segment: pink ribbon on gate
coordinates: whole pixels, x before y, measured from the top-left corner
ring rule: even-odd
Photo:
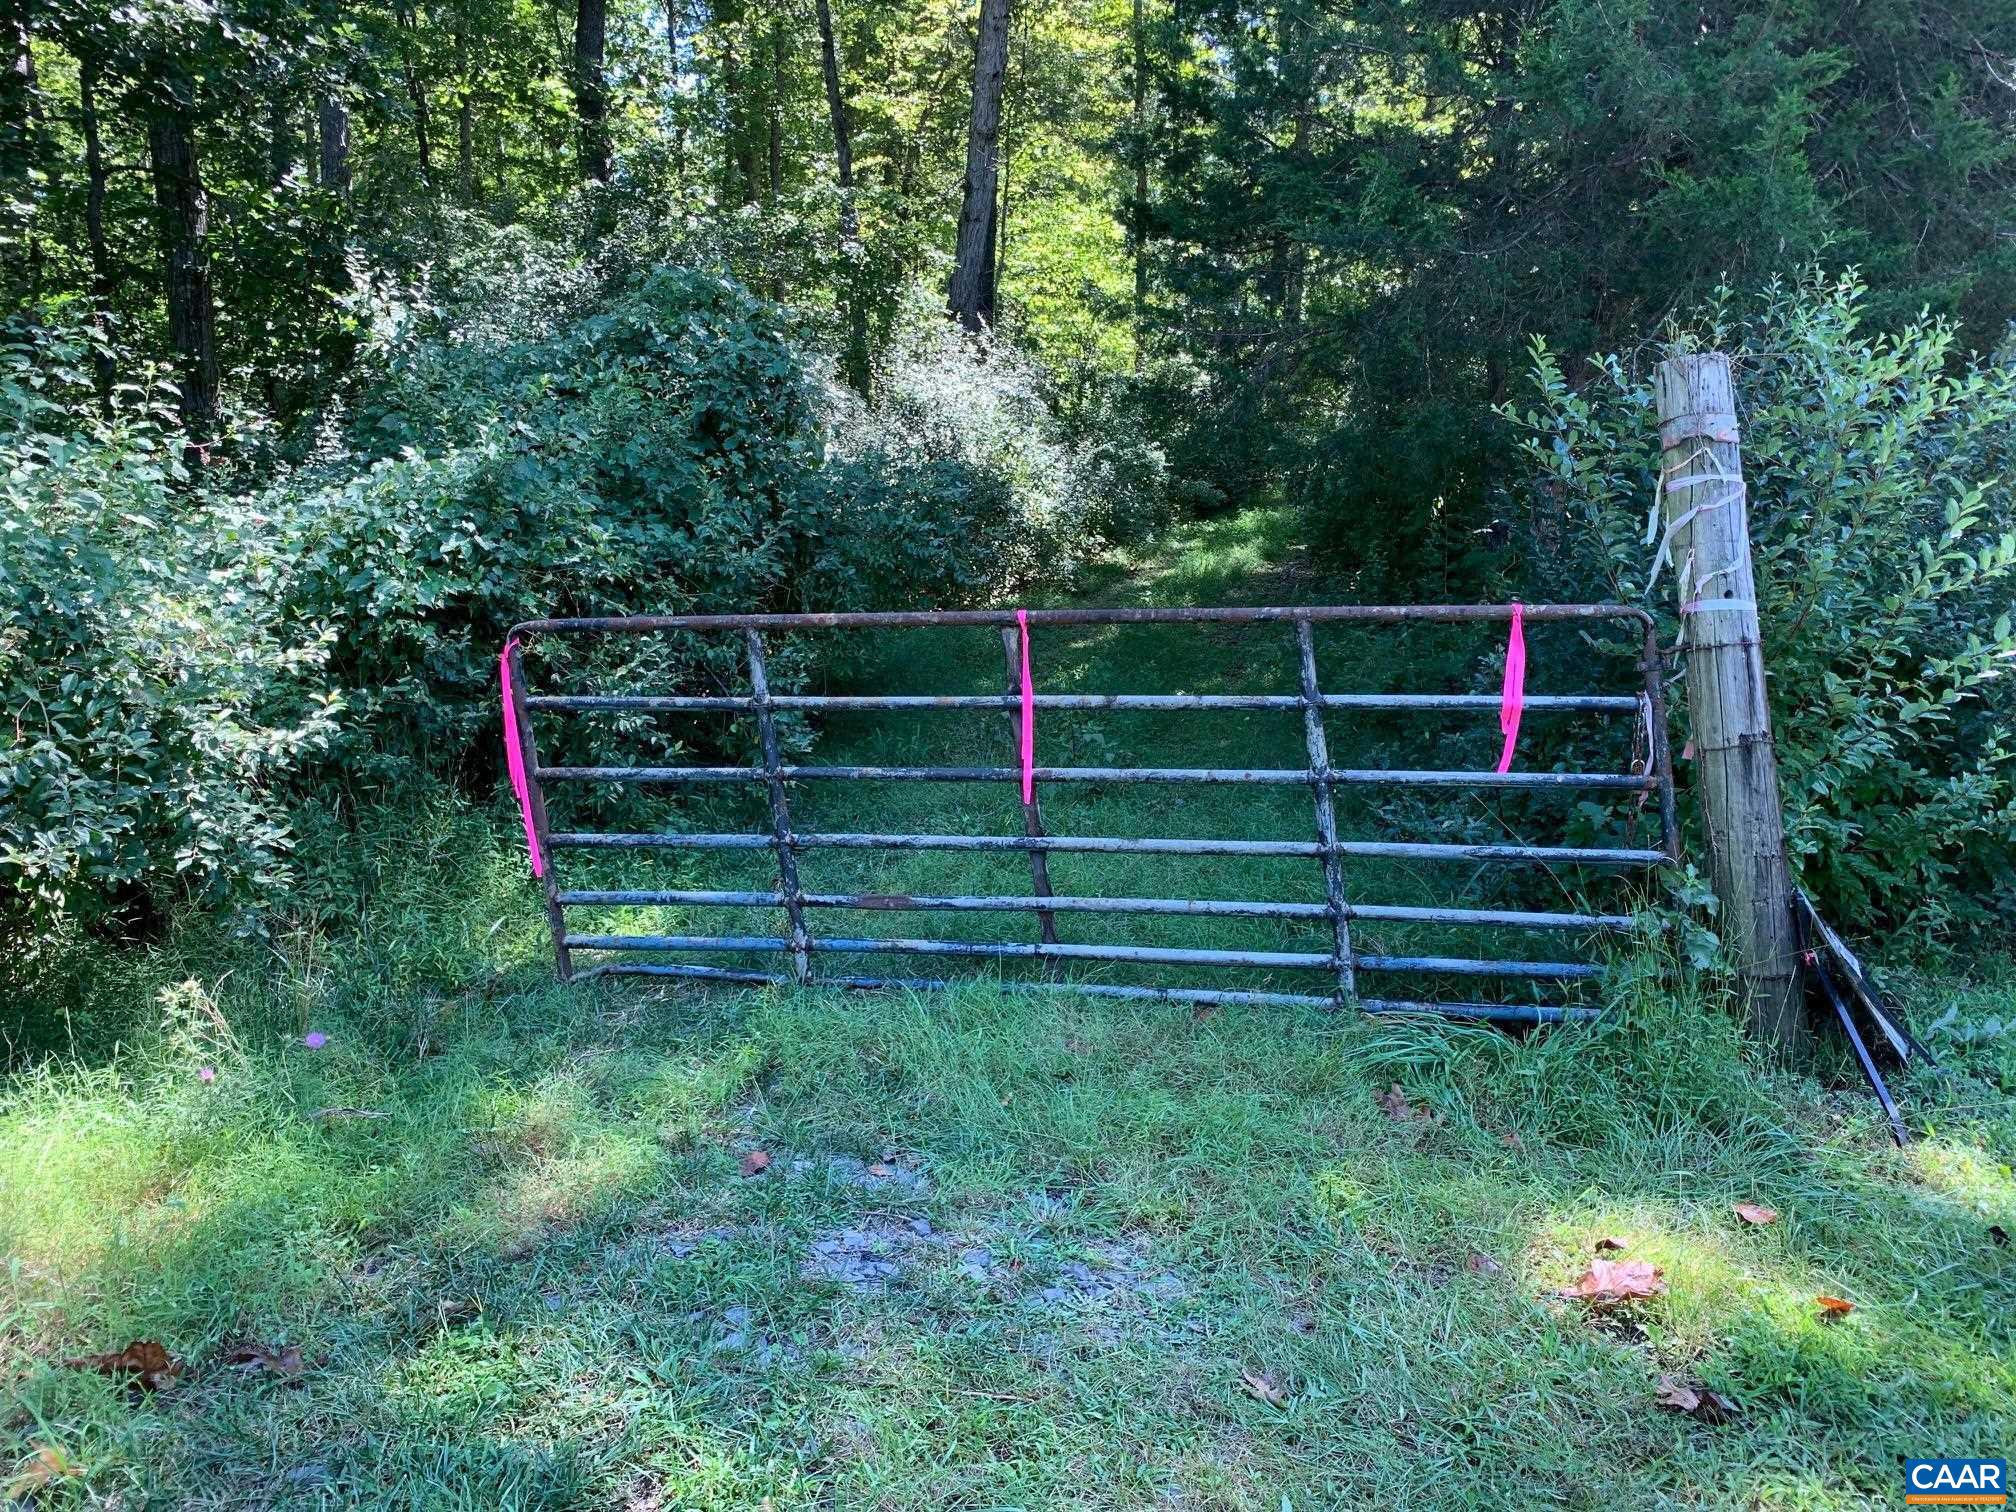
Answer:
[[[534,878],[543,878],[544,864],[533,816],[529,784],[526,771],[514,698],[511,667],[512,652],[522,643],[514,636],[507,640],[499,660],[502,697],[503,725],[508,775],[519,806]]]
[[[1033,736],[1034,710],[1029,651],[1028,613],[1019,608],[1016,612],[1020,649],[1020,689],[1021,711],[1020,739],[1021,783],[1022,802],[1027,806],[1033,803]]]
[[[1510,770],[1523,710],[1526,652],[1523,631],[1523,606],[1517,600],[1511,604],[1510,626],[1506,650],[1499,722],[1504,740],[1496,771],[1502,775]]]

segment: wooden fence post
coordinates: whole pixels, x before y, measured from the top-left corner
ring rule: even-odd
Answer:
[[[1780,797],[1766,687],[1738,429],[1728,356],[1719,353],[1675,355],[1656,368],[1655,387],[1662,449],[1660,570],[1673,571],[1681,617],[1694,771],[1708,844],[1711,881],[1720,904],[1718,928],[1735,964],[1752,1032],[1782,1053],[1801,1057],[1808,1046]]]

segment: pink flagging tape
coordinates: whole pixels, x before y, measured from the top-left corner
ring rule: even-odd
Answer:
[[[1020,648],[1020,690],[1021,712],[1020,736],[1021,796],[1025,806],[1033,804],[1033,740],[1034,711],[1029,649],[1029,632],[1027,610],[1017,609],[1018,636]]]
[[[1523,631],[1523,606],[1515,601],[1511,606],[1511,617],[1505,660],[1500,716],[1500,724],[1504,739],[1496,771],[1501,774],[1510,772],[1523,709],[1526,653]]]
[[[525,767],[512,684],[511,661],[512,653],[521,643],[517,637],[511,637],[505,644],[499,660],[504,738],[509,778],[520,809],[533,876],[543,879],[545,868],[533,815],[529,785]]]

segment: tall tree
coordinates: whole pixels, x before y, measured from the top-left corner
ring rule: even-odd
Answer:
[[[347,103],[340,94],[331,91],[322,97],[318,110],[318,143],[321,186],[333,194],[347,200],[353,185],[350,155],[350,114]]]
[[[190,83],[186,77],[158,66],[148,81],[146,93],[149,157],[157,211],[169,340],[177,371],[181,421],[191,440],[194,461],[208,460],[205,449],[217,434],[220,378],[215,346],[216,327],[209,244],[209,198],[201,175]]]
[[[431,185],[433,180],[431,103],[425,80],[415,61],[417,17],[412,4],[399,4],[395,10],[401,72],[412,108],[419,167],[422,181]]]
[[[768,203],[775,204],[781,195],[783,166],[783,117],[785,86],[786,50],[782,18],[773,15],[770,24],[770,66],[766,107],[766,155]]]
[[[268,176],[270,185],[277,188],[283,183],[295,165],[296,146],[290,101],[284,93],[284,82],[277,85],[268,107],[268,131],[269,153]]]
[[[473,205],[476,199],[474,148],[474,103],[475,85],[472,74],[466,2],[456,7],[454,30],[457,85],[457,194],[464,206]]]
[[[822,72],[836,159],[836,177],[841,196],[840,226],[843,245],[858,237],[858,212],[855,200],[851,126],[840,69],[831,0],[816,0],[817,23],[820,35]]]
[[[18,228],[9,225],[4,234],[9,241],[18,235],[23,247],[26,286],[31,295],[40,293],[42,256],[35,225],[35,206],[41,195],[44,152],[42,110],[27,12],[23,0],[0,0],[0,53],[4,53],[4,70],[0,70],[0,194],[6,195],[8,221],[20,217]]]
[[[1010,0],[981,0],[973,77],[964,179],[948,298],[949,311],[968,331],[980,331],[991,313],[993,236],[997,203],[998,149],[1003,91],[1007,62]]]
[[[102,71],[96,47],[83,47],[79,57],[79,125],[83,143],[86,182],[85,215],[86,240],[90,267],[91,319],[101,345],[94,355],[94,374],[101,404],[109,407],[116,374],[111,349],[111,326],[115,281],[105,219],[108,172],[102,140],[98,93]]]
[[[613,174],[613,154],[608,122],[608,101],[605,70],[606,34],[606,0],[577,0],[574,36],[574,88],[579,136],[579,161],[583,178],[599,183],[608,183]]]
[[[1141,337],[1146,323],[1149,168],[1149,149],[1147,125],[1147,39],[1145,0],[1132,0],[1131,37],[1133,60],[1131,75],[1131,111],[1132,139],[1130,146],[1134,172],[1133,197],[1129,219],[1129,246],[1133,276],[1133,317],[1135,332],[1135,367],[1140,368],[1144,347]]]
[[[843,375],[851,387],[866,397],[871,392],[872,380],[867,306],[870,292],[862,287],[863,262],[854,174],[851,124],[840,68],[831,0],[816,0],[816,15],[820,38],[822,71],[835,152],[836,178],[840,196],[839,233],[839,288],[846,333],[842,362]]]
[[[743,31],[743,11],[739,0],[722,0],[715,8],[715,16],[720,75],[723,202],[755,204],[758,193],[756,158],[750,122],[750,104],[738,45]]]

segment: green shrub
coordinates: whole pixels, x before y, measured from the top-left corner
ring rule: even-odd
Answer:
[[[357,715],[343,753],[348,771],[377,774],[476,748],[493,755],[495,656],[509,625],[526,618],[588,614],[835,610],[970,602],[1002,580],[1026,522],[1014,509],[1016,482],[990,459],[841,444],[832,424],[833,396],[785,313],[731,280],[693,269],[658,267],[604,282],[531,238],[510,235],[457,269],[452,297],[378,300],[359,401],[318,457],[268,491],[262,503],[298,545],[281,594],[299,620],[336,627],[332,667]],[[635,686],[729,690],[744,685],[739,639],[714,635],[618,645],[542,645],[580,681],[618,675]],[[788,643],[775,652],[780,684],[805,673]],[[631,732],[660,752],[673,748],[672,734],[642,723]]]
[[[449,777],[484,789],[499,767],[496,656],[510,626],[525,619],[580,615],[925,608],[982,601],[1039,574],[1049,582],[1112,535],[1147,528],[1163,492],[1159,455],[1134,433],[1075,448],[1045,405],[1030,364],[1005,345],[969,343],[917,303],[875,409],[840,387],[791,313],[714,272],[623,259],[600,268],[537,236],[459,226],[423,288],[366,284],[355,305],[363,337],[349,400],[322,417],[297,460],[260,478],[246,459],[186,476],[178,437],[145,406],[97,418],[80,338],[24,329],[6,349],[0,423],[8,473],[0,506],[0,690],[14,715],[0,759],[0,927],[33,911],[89,915],[120,901],[273,897],[303,802],[348,816],[395,785]],[[733,692],[748,686],[741,638],[720,634],[534,642],[530,674],[550,686]],[[747,760],[753,733],[734,721],[628,715],[548,724],[541,754],[551,761],[700,754]],[[773,639],[772,683],[788,688],[819,676],[804,638]],[[791,721],[785,738],[802,749],[812,732]]]
[[[1862,284],[1813,274],[1791,286],[1773,285],[1751,315],[1735,317],[1726,297],[1703,313],[1687,338],[1734,356],[1763,632],[1792,856],[1804,883],[1849,923],[1931,939],[2016,909],[2016,748],[2009,739],[2016,710],[2016,637],[2010,629],[2016,550],[2008,492],[2016,438],[2016,367],[1959,352],[1950,323],[1928,319],[1891,334],[1861,328]],[[1645,600],[1670,620],[1670,578],[1647,588],[1653,552],[1643,541],[1658,470],[1657,429],[1648,377],[1615,356],[1600,358],[1578,386],[1539,342],[1532,368],[1541,403],[1519,417],[1533,474],[1519,496],[1527,547],[1543,564],[1551,596]]]
[[[142,393],[124,392],[108,417],[90,400],[82,335],[16,321],[0,332],[0,709],[0,930],[67,912],[146,911],[181,898],[233,905],[271,894],[285,879],[289,835],[275,787],[333,732],[337,703],[314,693],[328,641],[314,626],[284,623],[262,586],[271,524],[224,495],[202,495],[186,485],[181,438]]]
[[[1005,488],[1002,519],[1009,525],[989,542],[1001,586],[1039,577],[1049,583],[1110,545],[1134,541],[1169,520],[1165,460],[1140,421],[1107,388],[1080,405],[1067,424],[1056,416],[1050,382],[1031,358],[1006,341],[988,334],[968,335],[945,319],[937,291],[913,286],[901,310],[876,391],[878,404],[872,412],[853,407],[835,427],[840,446],[896,464],[956,464]]]

